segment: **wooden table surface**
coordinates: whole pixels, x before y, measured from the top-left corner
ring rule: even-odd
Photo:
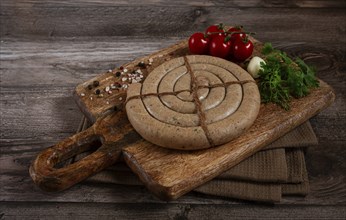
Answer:
[[[0,219],[25,219],[40,218],[59,219],[74,218],[93,219],[97,217],[116,219],[238,219],[299,218],[310,219],[325,218],[346,219],[346,33],[346,0],[263,1],[259,0],[239,1],[193,1],[143,0],[119,1],[103,0],[47,1],[1,0],[1,39],[0,88],[1,92],[0,187]],[[293,56],[299,56],[317,69],[317,76],[332,86],[337,94],[333,105],[313,118],[311,122],[319,140],[318,146],[308,148],[306,158],[312,192],[305,198],[295,197],[285,198],[279,205],[265,205],[190,193],[173,202],[162,202],[150,194],[143,186],[119,186],[92,183],[87,181],[60,193],[46,193],[36,187],[29,176],[28,167],[38,152],[75,133],[82,115],[72,98],[72,92],[77,84],[117,66],[170,45],[197,31],[203,31],[209,24],[220,23],[245,25],[247,30],[257,33],[256,37],[263,42],[269,42]]]

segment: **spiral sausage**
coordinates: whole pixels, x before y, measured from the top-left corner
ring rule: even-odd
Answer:
[[[128,88],[126,106],[127,115],[133,127],[142,137],[150,142],[163,147],[184,150],[193,150],[207,148],[227,143],[241,134],[252,125],[258,115],[260,104],[260,97],[257,85],[251,76],[238,65],[216,57],[196,55],[176,58],[166,62],[154,69],[142,84],[133,84]]]

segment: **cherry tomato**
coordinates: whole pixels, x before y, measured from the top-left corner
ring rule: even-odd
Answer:
[[[238,38],[236,40],[232,46],[233,57],[238,61],[242,62],[243,61],[244,61],[251,56],[253,51],[253,47],[254,47],[252,42],[246,38]]]
[[[209,48],[209,54],[212,56],[220,57],[225,59],[229,57],[231,49],[232,44],[230,40],[226,41],[228,40],[225,41],[226,36],[224,35],[217,35],[211,40]]]
[[[246,34],[244,33],[233,33],[235,34],[231,34],[231,38],[230,38],[232,43],[233,43],[237,40],[235,39],[241,38],[245,38],[246,36]],[[239,27],[233,27],[228,30],[228,32],[232,32],[230,33],[237,32],[243,32],[243,30],[241,26]]]
[[[194,33],[189,39],[189,49],[192,54],[198,54],[202,55],[203,54],[207,54],[208,52],[210,39],[209,38],[205,38],[205,35],[202,33]]]
[[[210,35],[209,38],[212,39],[216,36],[220,35],[224,35],[224,31],[223,26],[222,24],[218,25],[212,25],[207,28],[205,32],[205,33],[209,35],[210,33]],[[220,33],[218,34],[211,34],[212,33]]]

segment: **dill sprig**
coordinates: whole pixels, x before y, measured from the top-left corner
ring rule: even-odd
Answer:
[[[272,47],[271,43],[265,43],[261,53],[265,56],[266,63],[261,63],[261,69],[259,73],[260,78],[259,87],[262,102],[267,103],[272,102],[277,104],[286,110],[290,110],[290,101],[292,97],[297,98],[303,97],[309,94],[311,88],[318,87],[319,83],[315,76],[315,70],[309,66],[300,58],[296,58],[293,60],[285,53]]]

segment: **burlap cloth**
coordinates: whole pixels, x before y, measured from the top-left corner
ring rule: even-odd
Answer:
[[[307,121],[289,133],[277,140],[260,151],[214,179],[193,190],[196,192],[210,195],[247,200],[273,203],[281,201],[282,196],[291,195],[295,195],[304,196],[308,194],[309,188],[308,176],[304,156],[304,147],[315,145],[317,144],[317,138],[309,122]],[[129,185],[142,185],[139,179],[123,162],[119,162],[105,170],[89,178],[87,181],[106,183]],[[78,129],[78,132],[87,128],[90,125],[84,117]],[[77,160],[86,155],[79,155],[73,160]]]

